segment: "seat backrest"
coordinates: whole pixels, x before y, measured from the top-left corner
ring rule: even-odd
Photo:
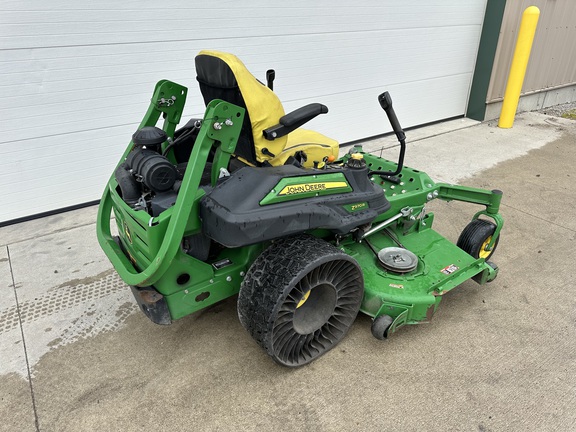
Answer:
[[[205,103],[207,104],[214,99],[221,99],[247,109],[239,141],[236,148],[236,154],[251,163],[262,162],[273,158],[270,154],[276,155],[281,153],[287,142],[287,136],[278,138],[273,141],[266,140],[263,135],[263,130],[278,124],[280,119],[285,113],[280,101],[273,91],[256,79],[236,56],[228,53],[204,50],[197,55],[195,61],[197,76]]]

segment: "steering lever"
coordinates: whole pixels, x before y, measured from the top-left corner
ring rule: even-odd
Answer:
[[[394,132],[395,133],[400,144],[400,152],[396,171],[371,171],[367,174],[370,176],[375,174],[387,177],[392,177],[402,172],[406,145],[405,143],[405,134],[399,122],[392,105],[392,100],[389,92],[385,92],[378,96],[378,101],[385,112]]]

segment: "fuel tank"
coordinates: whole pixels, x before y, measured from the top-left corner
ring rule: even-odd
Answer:
[[[320,169],[306,169],[291,165],[274,167],[245,167],[236,171],[219,183],[201,199],[200,216],[204,233],[210,238],[227,247],[240,247],[320,228],[330,230],[337,234],[345,234],[357,227],[368,223],[391,207],[382,189],[369,180],[367,167],[357,168],[342,166]]]

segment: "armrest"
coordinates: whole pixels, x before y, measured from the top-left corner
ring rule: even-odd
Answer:
[[[262,132],[266,140],[271,140],[284,136],[293,131],[317,116],[328,112],[328,108],[324,105],[317,103],[312,103],[296,110],[280,118],[279,124],[266,129]]]

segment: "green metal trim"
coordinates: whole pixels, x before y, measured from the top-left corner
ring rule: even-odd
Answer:
[[[488,217],[494,220],[496,227],[494,234],[492,236],[491,240],[484,250],[491,251],[495,244],[499,236],[503,226],[504,220],[500,214],[492,214],[485,211],[480,211],[475,214],[472,219],[475,220],[479,218],[479,216],[483,215]]]
[[[439,183],[436,185],[438,192],[438,198],[447,201],[456,200],[476,204],[485,205],[487,214],[498,214],[500,204],[502,197],[502,192],[497,190],[489,191],[481,189],[463,186]]]
[[[405,311],[401,313],[397,316],[396,317],[388,329],[387,334],[389,336],[394,333],[398,329],[402,327],[407,324],[408,324],[409,309],[406,309]]]
[[[166,299],[173,321],[205,308],[238,293],[245,273],[251,264],[263,250],[267,244],[261,243],[240,248],[224,250],[220,255],[218,260],[229,259],[231,264],[221,269],[215,269],[212,265],[202,262],[182,253],[178,253],[173,265],[157,283],[158,290],[167,291]],[[177,276],[181,273],[191,274],[190,281],[182,286],[177,283]]]
[[[475,282],[481,285],[492,282],[497,276],[500,269],[492,263],[487,262],[484,266],[484,270],[472,278]]]
[[[348,183],[343,173],[331,173],[329,174],[323,174],[293,177],[283,178],[277,184],[259,203],[261,206],[272,204],[303,199],[313,197],[348,192],[353,191]]]
[[[487,0],[487,3],[481,35],[477,58],[466,112],[466,116],[475,120],[482,121],[484,120],[486,109],[486,99],[492,71],[502,22],[506,3],[506,0]]]
[[[482,214],[494,220],[496,224],[496,229],[489,244],[487,246],[487,251],[493,248],[503,226],[504,221],[499,212],[500,203],[503,195],[501,191],[497,190],[488,191],[486,190],[462,186],[446,184],[437,184],[439,192],[438,198],[447,201],[454,200],[476,204],[485,205],[487,209],[479,211],[473,216],[472,220],[478,219]]]

